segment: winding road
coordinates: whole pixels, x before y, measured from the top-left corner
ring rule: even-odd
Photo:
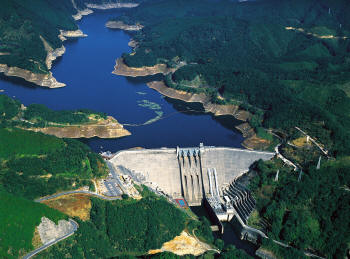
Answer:
[[[36,249],[30,252],[23,257],[23,259],[28,259],[32,257],[51,246],[65,239],[74,234],[77,230],[79,226],[78,223],[71,219],[69,219],[70,222],[73,226],[73,230],[69,233],[61,237],[51,241]],[[94,196],[104,200],[108,200],[111,201],[120,199],[122,198],[116,197],[106,197],[90,191],[85,191],[78,190],[74,191],[69,191],[63,192],[48,196],[40,198],[35,200],[35,202],[41,202],[60,197],[65,195],[74,194],[84,194]]]
[[[77,190],[75,191],[69,191],[63,192],[48,196],[44,197],[34,200],[36,202],[40,202],[48,200],[55,198],[57,198],[65,195],[74,194],[85,194],[97,197],[104,200],[108,200],[111,201],[115,200],[119,200],[122,198],[118,197],[109,197],[103,196],[94,192],[89,191],[85,191]]]
[[[78,223],[71,219],[69,219],[70,222],[73,226],[73,230],[69,233],[61,237],[51,241],[38,248],[31,252],[30,252],[23,257],[23,259],[28,259],[34,256],[40,252],[57,243],[69,237],[74,234],[77,230],[79,226]]]

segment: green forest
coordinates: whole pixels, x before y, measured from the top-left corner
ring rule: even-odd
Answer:
[[[92,152],[89,147],[76,140],[62,139],[40,133],[32,132],[14,128],[0,128],[0,184],[4,189],[13,194],[31,199],[36,198],[64,190],[69,190],[83,186],[89,186],[92,184],[90,179],[104,176],[107,170],[103,160],[100,156]]]
[[[132,67],[150,66],[161,63],[178,69],[164,78],[166,83],[170,87],[191,92],[204,92],[212,97],[212,101],[220,104],[235,103],[254,114],[250,123],[258,132],[261,127],[272,129],[280,135],[285,143],[294,133],[297,125],[325,146],[333,158],[324,163],[319,171],[315,169],[319,154],[312,148],[283,148],[281,152],[302,167],[303,173],[299,182],[298,175],[277,161],[257,163],[252,169],[256,174],[250,187],[257,200],[258,217],[268,223],[265,230],[271,238],[290,244],[294,249],[285,249],[265,239],[262,245],[280,258],[301,258],[304,250],[332,258],[344,258],[350,243],[349,179],[348,175],[350,147],[350,100],[349,96],[350,66],[350,2],[341,0],[305,1],[270,0],[245,2],[200,0],[187,1],[158,0],[144,3],[134,10],[128,10],[113,20],[121,20],[127,24],[139,23],[145,26],[141,31],[130,33],[138,43],[133,53],[125,53],[123,57],[126,64]],[[274,181],[277,170],[280,170],[280,181]]]
[[[299,180],[299,173],[287,168],[278,160],[265,162],[259,161],[251,169],[256,175],[250,183],[250,188],[257,199],[257,209],[260,218],[269,223],[263,228],[272,239],[284,242],[298,249],[284,249],[266,240],[263,245],[276,253],[281,258],[296,258],[297,250],[317,253],[328,258],[344,258],[350,243],[350,194],[349,190],[350,182],[350,160],[348,156],[334,161],[330,160],[322,162],[319,170],[316,169],[316,163],[303,168],[303,172]],[[275,181],[277,170],[279,170],[279,180]],[[257,223],[255,227],[260,227]]]
[[[97,154],[91,151],[89,147],[79,141],[70,139],[61,139],[56,137],[21,129],[17,126],[23,127],[44,126],[50,122],[69,124],[89,122],[88,116],[92,114],[100,118],[105,118],[106,114],[98,113],[89,110],[67,111],[53,111],[42,105],[31,104],[24,111],[19,101],[15,100],[4,95],[0,95],[0,185],[4,187],[8,192],[31,199],[54,193],[58,191],[92,185],[90,179],[103,177],[107,172],[107,167],[101,157]]]
[[[177,67],[181,61],[187,63],[165,79],[168,86],[187,91],[205,92],[212,96],[212,101],[220,103],[239,103],[241,108],[250,110],[254,115],[253,128],[261,127],[279,129],[287,133],[292,128],[299,126],[322,141],[334,155],[350,153],[350,143],[345,140],[350,138],[350,104],[348,84],[350,77],[350,20],[348,16],[350,12],[350,6],[347,0],[330,1],[304,0],[291,1],[281,0],[252,1],[239,3],[232,1],[215,1],[205,0],[179,1],[161,0],[143,3],[137,8],[124,12],[122,16],[115,18],[129,24],[140,23],[146,27],[131,36],[139,43],[133,54],[124,54],[123,58],[127,65],[134,67],[149,66],[159,63],[164,63],[171,67]]]
[[[22,257],[26,253],[33,250],[32,241],[35,227],[39,225],[42,217],[44,216],[52,220],[57,223],[58,220],[67,218],[67,216],[58,211],[50,208],[45,205],[38,203],[10,194],[2,189],[0,185],[0,241],[0,258],[17,258]]]
[[[27,107],[23,107],[19,101],[11,98],[3,94],[0,97],[0,124],[4,126],[8,126],[25,128],[36,127],[44,127],[49,124],[52,126],[59,126],[79,124],[87,124],[102,119],[107,119],[107,114],[100,112],[96,112],[88,109],[70,110],[60,110],[58,111],[52,110],[41,104],[31,104]]]
[[[90,120],[88,115],[97,115],[97,117],[106,119],[106,114],[104,113],[93,112],[93,111],[86,109],[71,111],[67,110],[57,111],[52,110],[41,104],[30,104],[25,110],[23,114],[23,118],[30,121],[35,121],[35,123],[39,123],[41,125],[46,124],[44,123],[51,122],[61,124],[79,124],[88,123]]]
[[[74,258],[109,258],[120,255],[132,255],[134,256],[146,254],[150,249],[160,248],[164,242],[171,240],[182,232],[188,219],[185,213],[171,204],[163,198],[152,195],[138,201],[128,198],[120,201],[106,202],[92,197],[91,219],[88,223],[79,221],[80,226],[77,233],[72,237],[45,251],[38,257],[45,258],[60,258],[68,255]]]
[[[5,64],[11,67],[16,67],[28,70],[35,73],[48,73],[49,71],[45,62],[47,54],[40,36],[44,38],[49,44],[54,49],[62,47],[62,43],[58,36],[61,30],[77,30],[78,28],[72,16],[77,13],[75,7],[79,10],[86,9],[86,3],[97,4],[102,4],[114,2],[128,2],[139,3],[143,0],[119,0],[115,1],[99,0],[74,0],[75,6],[73,4],[72,0],[35,0],[31,1],[25,0],[1,0],[0,3],[0,64]]]
[[[0,39],[1,43],[0,48],[0,53],[6,53],[6,55],[0,55],[0,64],[6,64],[11,67],[17,67],[37,73],[48,73],[48,69],[45,64],[46,52],[42,41],[40,35],[49,43],[52,48],[62,47],[62,43],[58,37],[59,33],[59,29],[66,30],[76,30],[77,26],[74,21],[71,15],[76,13],[70,0],[63,0],[59,1],[51,0],[36,0],[32,1],[14,0],[2,0],[0,3]]]
[[[161,63],[178,70],[164,78],[166,84],[170,87],[191,92],[203,92],[211,96],[212,102],[223,104],[236,104],[253,114],[250,124],[260,135],[268,128],[283,138],[281,153],[299,165],[303,171],[293,171],[277,159],[265,162],[259,160],[249,170],[253,176],[249,186],[257,202],[255,214],[248,220],[249,224],[266,232],[271,239],[262,241],[262,247],[274,253],[275,257],[286,259],[303,258],[305,251],[329,258],[345,258],[350,248],[350,83],[350,3],[346,0],[272,0],[240,2],[224,0],[139,0],[140,6],[131,10],[124,9],[121,16],[114,18],[129,24],[139,23],[145,26],[142,30],[130,34],[138,43],[134,53],[123,53],[124,62],[131,67],[150,66]],[[32,242],[35,227],[40,223],[40,217],[45,216],[57,222],[67,216],[42,204],[33,202],[35,198],[92,184],[90,179],[106,176],[107,168],[102,158],[80,141],[60,138],[19,129],[32,126],[43,127],[48,123],[65,124],[88,123],[90,114],[106,119],[106,114],[86,110],[54,111],[41,104],[31,104],[25,110],[19,101],[0,94],[0,258],[18,258],[33,249]],[[191,255],[181,257],[170,253],[145,256],[148,250],[158,248],[185,229],[190,232],[194,231],[199,238],[222,250],[220,254],[209,252],[197,258],[202,259],[252,258],[243,252],[213,237],[208,220],[190,218],[188,214],[145,189],[141,200],[126,199],[110,202],[92,198],[91,218],[87,221],[76,220],[79,224],[79,230],[72,236],[38,255],[41,258],[115,258],[193,259]],[[76,12],[71,0],[1,0],[0,5],[0,63],[29,70],[36,73],[49,73],[45,63],[46,53],[40,35],[54,48],[62,47],[62,43],[58,38],[59,30],[74,30],[78,28],[72,17]],[[321,168],[315,168],[319,154],[308,146],[287,148],[289,139],[294,133],[297,125],[324,145],[330,152],[330,158],[322,157]],[[103,4],[108,0],[74,0],[78,9],[84,9],[86,3]],[[273,243],[271,238],[293,247],[286,249]],[[280,179],[275,179],[278,170]]]
[[[197,258],[202,259],[229,259],[233,258],[247,259],[252,258],[242,251],[237,249],[231,245],[222,248],[223,252],[219,255],[212,252],[208,252],[198,257],[192,255],[180,256],[167,252],[154,255],[147,255],[148,250],[160,248],[164,242],[171,240],[185,229],[190,230],[190,225],[201,233],[210,233],[205,237],[214,241],[209,225],[191,218],[182,210],[175,207],[162,197],[157,196],[150,191],[146,191],[146,195],[139,201],[128,198],[120,201],[107,202],[92,197],[91,219],[87,222],[77,220],[80,226],[76,234],[55,246],[48,249],[38,255],[38,258],[66,258],[67,256],[73,258],[105,258],[128,259],[146,258],[153,259],[193,259]],[[143,188],[147,190],[145,186]]]

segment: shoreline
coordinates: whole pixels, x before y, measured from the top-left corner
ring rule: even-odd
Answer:
[[[51,89],[64,87],[67,85],[64,83],[58,82],[56,78],[53,76],[51,71],[41,74],[37,73],[24,69],[16,67],[10,67],[6,64],[0,64],[0,72],[9,77],[17,77],[23,79],[28,82],[42,87],[46,87]],[[77,13],[72,16],[75,21],[79,21],[83,16],[88,15],[94,12],[92,9],[106,10],[108,9],[131,8],[137,7],[140,4],[134,3],[116,3],[97,5],[91,4],[87,4],[85,9],[81,10],[78,9],[74,1],[72,0],[72,4]],[[51,70],[53,61],[65,53],[65,49],[64,45],[54,50],[45,40],[41,35],[40,37],[43,42],[44,47],[47,52],[47,56],[45,62],[49,70]],[[79,29],[73,31],[68,31],[60,30],[60,34],[57,37],[63,42],[69,38],[87,37],[88,36]],[[1,53],[3,55],[10,53]]]
[[[7,64],[0,64],[0,73],[2,73],[6,76],[11,77],[16,77],[21,78],[28,82],[35,84],[38,86],[45,87],[53,89],[56,88],[60,88],[66,86],[66,84],[58,82],[53,76],[51,72],[43,74],[34,73],[28,70],[23,69],[16,67],[8,67]]]
[[[100,4],[86,4],[86,8],[81,10],[78,9],[74,1],[75,0],[72,0],[72,2],[74,9],[78,12],[72,16],[75,21],[78,21],[82,19],[83,17],[93,13],[95,12],[91,9],[102,10],[116,9],[125,8],[134,8],[140,5],[137,3],[120,3]]]
[[[61,138],[91,138],[96,137],[106,139],[111,139],[124,137],[132,135],[128,130],[113,117],[111,116],[107,116],[107,119],[97,122],[89,124],[72,125],[52,126],[47,127],[43,128],[22,128],[25,130],[33,131],[55,136]]]
[[[165,75],[170,73],[174,71],[174,69],[169,69],[166,64],[158,64],[154,66],[149,67],[143,66],[145,67],[136,68],[127,66],[124,62],[122,58],[116,58],[116,63],[112,72],[113,74],[121,76],[132,77],[138,77],[149,76],[159,74],[161,74]]]
[[[52,89],[64,87],[67,85],[64,83],[58,82],[56,78],[53,75],[51,71],[47,72],[43,70],[42,74],[33,72],[28,70],[16,67],[10,67],[6,64],[0,64],[0,72],[9,77],[16,77],[21,78],[28,82],[32,83],[38,86],[45,87]],[[41,35],[40,38],[47,53],[45,63],[48,69],[51,70],[53,62],[59,57],[63,56],[66,50],[63,44],[60,48],[53,49],[45,39]],[[58,37],[62,42],[70,38],[84,37],[88,36],[78,29],[74,31],[66,31],[60,30]]]
[[[241,111],[237,105],[230,104],[224,105],[216,104],[211,102],[209,97],[203,93],[191,93],[180,90],[174,89],[169,87],[162,81],[155,81],[147,83],[148,87],[157,91],[161,94],[167,97],[174,99],[183,101],[189,103],[201,103],[206,113],[211,113],[215,116],[219,116],[228,115],[232,116],[236,119],[245,122],[249,120],[251,116],[249,112],[242,110]]]
[[[143,26],[139,24],[131,25],[125,24],[124,22],[120,21],[109,21],[105,24],[105,28],[106,27],[110,29],[118,29],[126,31],[137,31],[142,30],[144,26]]]
[[[211,113],[214,117],[227,115],[232,116],[237,120],[244,122],[235,127],[242,135],[244,139],[241,145],[245,148],[251,150],[263,150],[270,145],[267,140],[259,138],[256,134],[254,130],[248,122],[251,117],[251,115],[248,111],[242,110],[236,105],[229,104],[225,105],[216,104],[211,102],[209,97],[202,93],[199,94],[186,92],[168,87],[163,81],[155,81],[147,83],[147,86],[152,89],[169,98],[182,101],[188,103],[202,103],[205,113]]]

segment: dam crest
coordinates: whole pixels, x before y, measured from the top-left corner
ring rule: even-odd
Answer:
[[[275,154],[270,152],[254,151],[243,149],[224,147],[205,146],[201,143],[199,147],[181,148],[142,149],[140,150],[127,150],[118,152],[110,161],[116,170],[126,171],[134,176],[140,183],[152,186],[172,199],[185,199],[190,206],[200,205],[204,197],[212,196],[214,193],[218,196],[223,196],[225,189],[229,186],[239,177],[248,171],[251,164],[260,159],[265,160],[271,159]]]

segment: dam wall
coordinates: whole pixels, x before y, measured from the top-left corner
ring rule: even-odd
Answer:
[[[155,186],[166,194],[174,198],[184,198],[190,206],[200,204],[203,198],[210,193],[208,168],[212,172],[216,171],[215,176],[212,173],[212,184],[214,189],[218,191],[221,197],[223,189],[231,183],[237,178],[249,170],[250,165],[255,161],[260,159],[267,160],[271,159],[275,153],[245,150],[243,149],[220,147],[208,147],[201,145],[200,147],[188,148],[169,148],[153,149],[133,150],[119,151],[110,161],[118,171],[119,167],[121,173],[126,169],[138,175],[142,175],[142,179],[141,183],[148,185]]]
[[[268,152],[254,151],[243,149],[220,147],[204,147],[204,151],[201,155],[202,167],[203,172],[205,172],[205,179],[204,183],[205,193],[209,193],[209,185],[207,180],[208,178],[207,170],[211,168],[216,168],[219,188],[220,194],[218,195],[222,196],[222,189],[230,184],[237,178],[248,171],[250,166],[256,161],[260,159],[267,160],[271,159],[274,155],[274,153]]]
[[[174,198],[178,198],[182,197],[181,184],[178,161],[176,157],[176,149],[147,149],[142,150],[128,150],[119,152],[109,161],[117,168],[123,167],[133,172],[142,174],[145,178],[143,183],[148,183],[157,185],[164,192]]]

